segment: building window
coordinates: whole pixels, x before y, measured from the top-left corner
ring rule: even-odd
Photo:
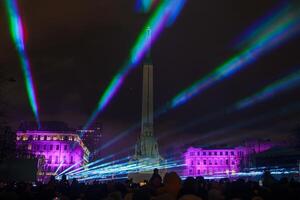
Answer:
[[[212,165],[212,161],[210,159],[209,161],[209,165]]]
[[[200,152],[197,152],[197,155],[200,156]]]
[[[43,149],[46,150],[46,145],[45,146],[44,144]]]
[[[220,152],[221,157],[223,154],[223,152]]]
[[[192,159],[191,164],[192,166],[194,164]]]
[[[55,161],[56,164],[58,164],[59,160],[58,156],[56,156]]]
[[[67,163],[67,160],[65,155],[63,158],[63,162],[66,163]]]
[[[36,145],[36,150],[40,151],[39,150],[39,145]]]
[[[217,155],[217,152],[214,152],[214,155]]]
[[[189,173],[190,176],[191,174],[192,176],[193,172],[190,168]]]
[[[226,161],[226,165],[229,165],[229,162],[227,158]]]
[[[206,160],[203,160],[203,165],[206,165]]]
[[[210,152],[207,154],[210,156],[213,154]]]
[[[64,145],[64,150],[67,150],[67,145]]]
[[[206,156],[206,152],[203,152],[203,156]]]
[[[38,136],[38,140],[44,140],[46,138],[43,136]]]
[[[231,151],[231,155],[233,156],[234,155],[234,151]]]
[[[51,172],[51,166],[48,166],[48,170],[46,171]]]
[[[194,152],[190,152],[190,156],[194,156],[196,154]]]
[[[198,170],[198,174],[200,174],[200,170]]]
[[[215,165],[218,165],[217,160],[215,160]]]
[[[226,150],[225,155],[228,155],[228,151],[227,152]]]
[[[70,156],[70,163],[73,164],[74,163],[73,158],[73,156]]]
[[[52,162],[52,156],[49,156],[48,160],[48,164],[51,164]]]
[[[33,140],[33,136],[31,135],[29,135],[28,140],[31,141]]]
[[[59,150],[59,145],[56,145],[56,150]]]
[[[51,144],[50,146],[50,150],[53,150],[53,145]]]
[[[198,159],[197,164],[198,165],[200,165],[200,161]]]
[[[236,162],[232,161],[232,165],[235,165],[235,163]]]

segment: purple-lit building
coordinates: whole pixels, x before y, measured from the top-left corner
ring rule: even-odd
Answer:
[[[71,131],[51,131],[29,130],[19,130],[16,134],[16,145],[17,151],[19,156],[35,157],[39,159],[38,170],[38,179],[43,181],[47,179],[50,175],[56,175],[68,168],[74,165],[74,169],[86,164],[88,161],[89,151],[82,141],[78,135]]]
[[[244,146],[232,148],[214,148],[216,149],[208,148],[201,148],[189,147],[184,154],[185,166],[186,166],[184,170],[183,175],[188,176],[204,176],[227,175],[233,175],[237,172],[241,171],[245,167],[253,167],[252,159],[252,155],[265,151],[271,148],[273,145],[268,142],[264,143],[248,143]]]

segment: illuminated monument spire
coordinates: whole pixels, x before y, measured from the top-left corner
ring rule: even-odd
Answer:
[[[133,160],[138,162],[140,164],[146,165],[150,167],[159,168],[160,164],[163,160],[159,153],[158,148],[158,144],[154,136],[153,119],[153,65],[151,59],[151,30],[152,29],[148,28],[148,44],[149,44],[146,58],[143,67],[143,81],[142,104],[142,113],[141,132],[138,139],[137,143],[135,147],[135,154]],[[135,174],[131,174],[128,176],[136,182],[147,179],[150,174],[151,176],[152,170],[148,172],[140,172]]]
[[[143,81],[142,112],[141,137],[146,136],[153,136],[153,65],[151,61],[151,45],[150,47],[151,39],[151,31],[149,27],[148,30],[148,38],[149,44],[146,59],[143,66]]]
[[[154,130],[153,125],[153,65],[151,61],[151,53],[150,55],[151,48],[150,43],[151,45],[151,31],[148,27],[148,37],[149,45],[147,54],[146,59],[143,66],[143,76],[142,111],[142,115],[141,132],[136,148],[135,156],[137,159],[142,158],[150,158],[159,159],[161,158],[158,151],[158,145],[156,140],[153,134]]]

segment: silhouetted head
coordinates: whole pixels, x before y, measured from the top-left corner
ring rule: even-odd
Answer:
[[[65,174],[63,174],[62,177],[62,181],[66,181],[67,179]]]

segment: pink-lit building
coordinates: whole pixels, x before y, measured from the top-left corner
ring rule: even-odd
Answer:
[[[38,158],[38,172],[37,177],[39,180],[43,180],[47,179],[50,175],[56,175],[68,168],[74,165],[73,170],[87,163],[89,155],[89,151],[84,144],[78,135],[72,132],[68,131],[49,131],[27,130],[23,130],[16,133],[16,148],[19,156],[34,157]]]
[[[229,175],[233,175],[237,172],[241,171],[245,167],[251,167],[251,156],[255,154],[260,153],[269,149],[272,147],[272,143],[267,142],[263,143],[247,143],[247,145],[241,147],[229,148],[212,149],[189,147],[184,154],[185,165],[184,174],[186,176],[202,176]]]

